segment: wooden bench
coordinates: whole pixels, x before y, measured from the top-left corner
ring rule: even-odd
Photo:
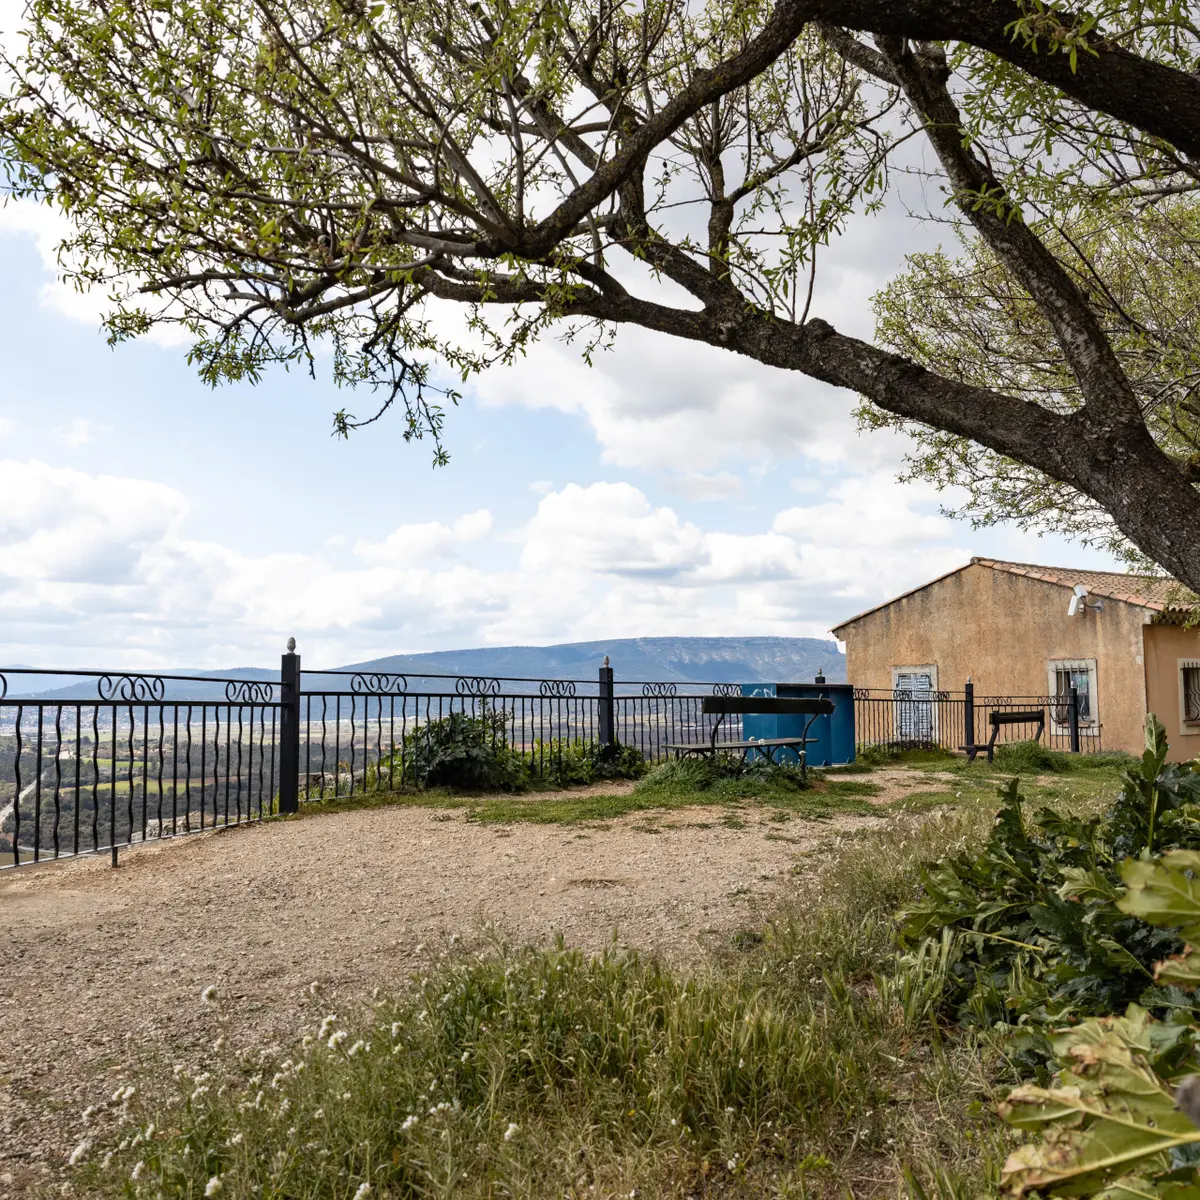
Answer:
[[[986,745],[966,745],[958,747],[967,753],[969,763],[973,762],[980,751],[986,751],[988,764],[993,763],[995,747],[1000,729],[1004,726],[1036,723],[1038,727],[1034,740],[1040,741],[1045,729],[1045,709],[1017,711],[993,711],[988,715],[991,728],[991,736]]]
[[[703,699],[702,712],[707,715],[719,715],[707,743],[669,744],[664,748],[674,752],[677,758],[689,755],[714,756],[719,752],[741,753],[744,760],[754,751],[763,753],[769,762],[779,766],[782,761],[775,756],[785,750],[794,750],[801,765],[802,777],[806,777],[806,746],[819,740],[807,736],[816,717],[832,714],[834,703],[827,698],[707,697]],[[801,737],[794,737],[718,742],[718,735],[725,717],[731,715],[799,715],[808,717]]]

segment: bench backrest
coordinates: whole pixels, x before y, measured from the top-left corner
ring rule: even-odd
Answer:
[[[831,714],[835,707],[832,701],[826,698],[758,697],[739,696],[735,697],[707,697],[703,699],[702,711],[706,714],[720,714],[799,715],[814,716]]]
[[[1030,723],[1044,723],[1044,710],[998,712],[994,711],[990,713],[990,724],[994,726]]]

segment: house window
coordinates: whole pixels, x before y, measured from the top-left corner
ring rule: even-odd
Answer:
[[[1181,713],[1184,724],[1200,725],[1200,660],[1180,660]]]
[[[1050,695],[1052,699],[1051,712],[1055,726],[1066,727],[1070,722],[1070,691],[1073,686],[1078,692],[1079,718],[1081,725],[1089,725],[1097,723],[1096,661],[1092,659],[1082,660],[1056,660],[1048,663],[1048,679]]]
[[[937,670],[936,663],[916,666],[892,667],[893,697],[893,735],[901,744],[924,745],[936,740],[938,725],[936,704]]]

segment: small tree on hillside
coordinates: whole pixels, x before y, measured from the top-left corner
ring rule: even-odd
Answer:
[[[28,49],[11,58],[0,126],[18,194],[50,194],[75,222],[63,254],[68,277],[113,293],[109,330],[119,340],[172,320],[187,326],[205,379],[255,378],[269,362],[306,361],[314,338],[332,344],[337,379],[382,388],[380,409],[401,403],[411,436],[440,435],[442,416],[427,364],[439,358],[464,375],[514,355],[548,327],[562,325],[587,353],[626,323],[709,344],[859,392],[887,419],[922,428],[939,479],[972,482],[996,515],[1019,511],[1029,487],[1041,488],[1048,520],[1108,513],[1121,537],[1200,590],[1200,473],[1192,444],[1191,357],[1157,347],[1139,358],[1137,287],[1115,277],[1145,246],[1119,243],[1123,220],[1183,212],[1200,174],[1200,37],[1190,7],[1175,0],[1109,0],[1061,11],[1040,0],[680,0],[471,0],[31,0]],[[899,146],[917,135],[927,141],[953,217],[968,238],[964,261],[930,260],[885,302],[882,347],[848,337],[809,312],[819,247],[886,195]],[[1192,293],[1192,257],[1163,258],[1157,292]],[[430,301],[464,306],[466,336],[449,336]],[[925,296],[929,310],[910,333],[904,307]],[[337,414],[341,432],[371,419]]]

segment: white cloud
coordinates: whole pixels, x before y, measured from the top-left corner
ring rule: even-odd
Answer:
[[[19,199],[0,204],[0,233],[29,237],[33,241],[46,271],[52,278],[40,288],[39,297],[42,306],[54,313],[96,327],[111,307],[104,287],[81,292],[61,279],[62,265],[59,260],[59,246],[72,230],[69,219],[49,204],[28,199]],[[178,326],[156,325],[145,337],[160,346],[182,347],[194,340]]]
[[[58,438],[72,448],[79,448],[95,441],[97,437],[112,432],[112,427],[84,418],[74,418],[65,425],[58,428],[55,432]]]
[[[492,532],[493,518],[489,511],[482,509],[460,516],[450,527],[438,522],[404,525],[399,527],[382,542],[374,543],[361,539],[355,543],[354,552],[366,562],[402,566],[452,554],[456,545],[480,540]]]
[[[210,665],[262,661],[290,635],[297,636],[310,663],[346,661],[411,648],[663,634],[779,634],[824,636],[831,624],[856,609],[965,561],[967,550],[950,545],[953,526],[920,510],[916,499],[883,477],[840,484],[814,505],[783,510],[767,528],[738,533],[704,528],[626,482],[571,484],[543,495],[523,527],[497,531],[491,512],[481,509],[439,522],[402,525],[380,541],[358,540],[347,563],[342,547],[253,555],[188,535],[189,502],[178,490],[158,482],[100,475],[34,462],[2,461],[0,486],[12,500],[0,513],[0,657],[76,663]],[[883,509],[893,546],[883,545],[875,526]]]

